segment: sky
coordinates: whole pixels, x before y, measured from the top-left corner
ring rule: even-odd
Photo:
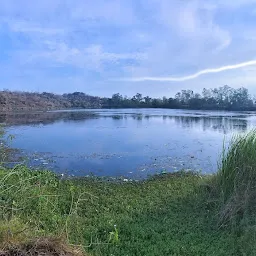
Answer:
[[[203,88],[212,88],[227,85],[237,88],[242,86],[248,88],[252,94],[256,94],[256,0],[72,0],[46,0],[42,1],[26,0],[0,0],[0,89],[40,92],[44,91],[58,93],[81,91],[91,95],[108,96],[118,92],[124,95],[131,96],[138,92],[153,97],[172,96],[182,89],[191,89],[199,93]]]

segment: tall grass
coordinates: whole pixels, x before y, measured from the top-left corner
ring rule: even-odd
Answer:
[[[59,210],[58,208],[59,200],[58,195],[53,189],[58,187],[58,181],[52,172],[34,172],[23,166],[17,166],[14,168],[8,170],[4,168],[0,169],[0,221],[2,221],[0,229],[0,244],[4,241],[6,242],[18,239],[22,239],[30,238],[23,234],[28,234],[33,237],[34,236],[48,234],[57,235],[60,230]],[[22,233],[22,237],[18,235]]]
[[[221,223],[229,220],[240,219],[238,220],[244,219],[245,215],[248,216],[256,209],[256,130],[253,130],[246,134],[234,136],[231,140],[228,147],[224,149],[220,167],[217,176],[218,187],[220,191],[223,205],[221,213]]]
[[[86,183],[71,179],[62,180],[56,175],[49,171],[34,171],[22,165],[18,165],[11,169],[7,169],[0,166],[0,248],[10,244],[18,244],[26,242],[38,237],[57,237],[69,244],[77,246],[85,249],[93,246],[105,244],[109,245],[118,243],[118,230],[116,226],[112,225],[112,229],[103,236],[101,240],[97,239],[91,235],[90,229],[98,229],[92,224],[88,225],[88,219],[93,219],[97,213],[98,201],[98,197],[87,191],[94,181],[90,180]]]

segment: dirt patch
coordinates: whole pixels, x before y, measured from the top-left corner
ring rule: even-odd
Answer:
[[[69,246],[68,246],[60,240],[52,238],[41,238],[30,242],[18,245],[13,245],[9,246],[3,250],[1,251],[0,249],[0,256],[85,256],[85,254],[81,252],[81,250],[76,249]]]

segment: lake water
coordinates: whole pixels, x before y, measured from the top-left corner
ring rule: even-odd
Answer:
[[[36,168],[45,168],[61,173],[78,176],[93,175],[131,178],[136,179],[144,178],[150,175],[164,171],[171,172],[183,169],[188,169],[210,173],[216,172],[218,160],[223,147],[224,137],[227,142],[233,134],[244,132],[256,126],[256,114],[251,112],[232,112],[200,111],[157,109],[119,109],[103,110],[94,110],[60,111],[4,115],[0,115],[0,123],[6,123],[9,133],[15,135],[15,139],[12,143],[13,147],[20,149],[23,156],[28,156],[26,163]]]

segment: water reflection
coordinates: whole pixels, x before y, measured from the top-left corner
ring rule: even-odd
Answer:
[[[256,125],[256,115],[252,113],[240,113],[204,111],[190,111],[158,109],[126,109],[122,110],[90,110],[45,112],[13,114],[0,114],[0,122],[8,125],[11,133],[17,135],[13,145],[22,150],[29,158],[28,164],[32,166],[43,166],[58,172],[67,172],[78,176],[82,176],[91,173],[98,175],[136,177],[145,177],[150,174],[162,171],[174,171],[182,169],[202,170],[204,172],[213,172],[217,170],[217,161],[222,149],[224,136],[228,137],[235,133],[245,132]]]
[[[82,121],[86,121],[84,120],[89,119],[96,118],[97,116],[94,112],[90,112],[78,111],[77,112],[71,111],[65,111],[61,112],[40,112],[12,113],[4,113],[0,114],[0,123],[8,125],[15,125],[44,124],[42,125],[50,124],[61,121],[66,122],[73,121],[77,122]]]
[[[225,134],[237,132],[243,132],[247,130],[248,128],[248,121],[245,119],[240,119],[225,117],[209,117],[205,116],[201,117],[177,116],[174,116],[176,117],[169,117],[169,119],[174,120],[176,124],[182,127],[188,129],[186,128],[192,129],[198,127],[202,128],[204,131],[209,130],[213,130]],[[162,120],[165,120],[164,116]]]
[[[248,128],[248,120],[243,116],[237,117],[239,116],[233,117],[223,117],[201,116],[170,116],[166,115],[160,116],[152,115],[132,114],[130,117],[134,120],[138,121],[142,121],[143,119],[148,120],[153,119],[158,120],[162,119],[163,123],[167,120],[174,121],[176,125],[180,126],[182,128],[188,129],[201,128],[205,131],[208,130],[213,130],[225,134],[237,132],[245,132]],[[126,114],[121,115],[105,116],[105,118],[111,118],[115,120],[122,120],[127,118]]]
[[[202,128],[204,131],[209,130],[214,130],[222,133],[227,134],[231,132],[245,132],[248,128],[248,117],[252,115],[250,115],[222,116],[215,116],[196,113],[190,115],[184,111],[187,115],[165,115],[167,114],[160,115],[136,113],[116,113],[105,115],[105,111],[101,113],[92,110],[90,111],[70,111],[46,112],[24,113],[10,113],[0,114],[0,123],[4,123],[8,125],[21,125],[52,124],[60,121],[67,122],[83,122],[86,120],[97,118],[109,119],[110,118],[114,120],[127,120],[127,118],[131,118],[135,121],[152,120],[158,120],[162,119],[163,124],[168,120],[173,121],[174,123],[182,128],[187,129]]]

